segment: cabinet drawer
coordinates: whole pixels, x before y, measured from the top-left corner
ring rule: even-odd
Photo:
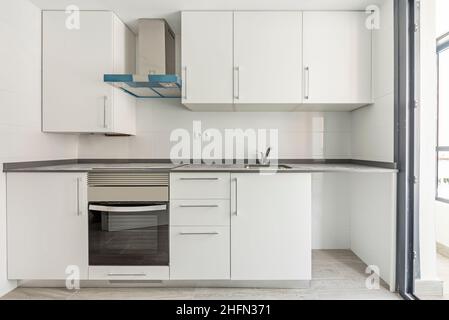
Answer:
[[[230,173],[172,173],[170,176],[170,199],[229,199],[230,193]]]
[[[169,280],[169,266],[89,266],[89,280]]]
[[[173,226],[230,226],[230,200],[173,200],[170,204],[170,224]]]
[[[230,279],[230,227],[171,227],[170,232],[170,279],[175,280],[211,280]]]

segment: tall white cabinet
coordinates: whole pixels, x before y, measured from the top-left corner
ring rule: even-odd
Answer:
[[[63,132],[119,134],[133,135],[136,133],[135,98],[103,82],[103,75],[110,73],[135,73],[135,36],[118,18],[114,13],[105,11],[80,11],[79,29],[73,27],[70,23],[69,15],[62,11],[44,11],[42,25],[42,43],[43,49],[42,64],[42,120],[44,132]]]
[[[86,173],[7,173],[7,219],[8,279],[65,279],[75,269],[81,279],[87,279],[88,271],[88,233],[87,178]],[[75,272],[72,276],[78,276]]]
[[[231,173],[231,280],[311,280],[311,174],[297,173],[273,174]]]
[[[301,72],[302,50],[302,12],[234,12],[234,101],[238,108],[246,109],[244,104],[298,104],[302,102],[302,81]]]
[[[366,12],[355,12],[317,11],[315,12],[303,12],[303,63],[304,71],[304,103],[313,104],[368,104],[372,102],[371,89],[371,50],[371,30],[365,26],[366,18]]]

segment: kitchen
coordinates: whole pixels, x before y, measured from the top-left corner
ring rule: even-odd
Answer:
[[[308,298],[315,299],[396,299],[396,197],[398,168],[395,155],[394,46],[393,1],[287,1],[277,5],[248,1],[246,6],[232,4],[203,7],[199,2],[186,5],[174,3],[138,10],[145,1],[133,0],[126,5],[99,0],[95,6],[84,1],[21,0],[7,2],[14,17],[0,17],[5,30],[22,28],[11,41],[8,57],[18,57],[9,65],[5,63],[6,74],[13,76],[1,92],[6,104],[18,105],[2,115],[3,171],[1,183],[2,219],[2,294],[11,299],[36,298],[46,294],[55,298],[107,299],[183,297],[219,298],[237,293],[244,299]]]

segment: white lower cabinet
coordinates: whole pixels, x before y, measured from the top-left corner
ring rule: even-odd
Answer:
[[[231,280],[311,280],[311,174],[303,173],[281,173],[268,175],[249,173],[231,174]]]
[[[207,173],[172,173],[171,180],[170,279],[178,280],[311,280],[311,174],[301,173],[281,173],[268,175],[255,173],[221,174]],[[201,194],[206,198],[200,199]],[[197,190],[206,190],[204,193]]]
[[[177,280],[225,280],[230,278],[230,232],[229,227],[216,226],[212,227],[205,227],[198,226],[194,227],[170,227],[170,279]]]
[[[25,280],[29,279],[48,280],[65,279],[70,274],[87,280],[88,275],[88,236],[87,177],[85,173],[7,173],[7,219],[8,279],[14,280],[18,279]]]

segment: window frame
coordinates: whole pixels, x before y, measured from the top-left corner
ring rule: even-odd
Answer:
[[[440,67],[440,53],[449,50],[449,32],[437,38],[436,45],[437,67],[437,103],[436,136],[436,151],[435,149],[436,157],[436,180],[435,197],[436,201],[437,201],[449,204],[449,198],[447,199],[439,196],[439,152],[449,152],[449,146],[440,146],[439,142],[440,138],[439,134],[440,132]]]

